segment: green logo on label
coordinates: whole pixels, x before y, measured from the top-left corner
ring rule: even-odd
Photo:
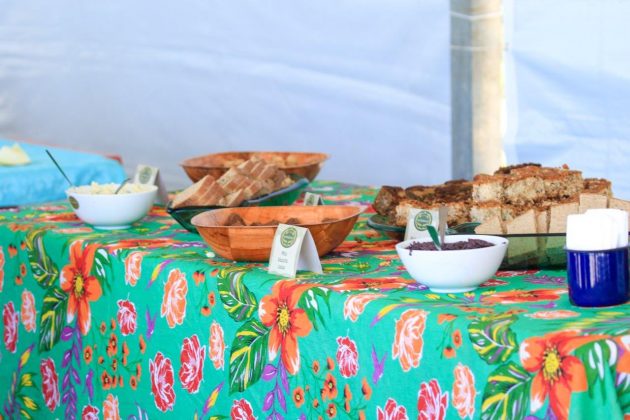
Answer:
[[[284,248],[290,248],[295,242],[297,238],[297,231],[294,227],[290,227],[288,228],[282,232],[280,240],[281,244]]]
[[[79,208],[79,204],[77,200],[74,197],[70,196],[69,199],[69,201],[71,205],[74,209],[78,209]]]
[[[432,224],[432,217],[433,219],[431,212],[425,210],[421,210],[423,211],[418,212],[415,217],[414,220],[414,226],[418,231],[422,231],[426,230],[428,225]]]
[[[140,171],[138,175],[139,182],[142,184],[146,184],[149,183],[152,176],[152,169],[148,167],[143,167]]]
[[[305,204],[308,206],[312,206],[317,205],[317,196],[312,194],[308,194],[310,195],[307,195]]]

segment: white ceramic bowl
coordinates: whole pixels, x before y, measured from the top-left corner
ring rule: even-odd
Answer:
[[[427,240],[409,240],[401,242],[396,245],[397,252],[405,267],[414,280],[427,286],[434,292],[443,293],[454,293],[465,292],[473,290],[482,283],[493,276],[499,267],[506,252],[508,244],[508,239],[502,237],[483,235],[451,235],[445,237],[445,242],[450,243],[472,239],[482,239],[495,245],[483,248],[464,250],[434,251],[421,251],[415,250],[410,252],[406,247],[411,243],[418,241],[423,242]]]
[[[80,219],[98,229],[124,229],[130,227],[132,223],[144,217],[152,207],[157,195],[157,186],[147,185],[142,192],[122,193],[116,195],[112,194],[101,194],[79,193],[70,188],[65,192],[75,213]]]

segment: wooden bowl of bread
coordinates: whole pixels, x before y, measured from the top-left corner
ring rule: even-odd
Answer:
[[[309,183],[306,178],[287,174],[275,165],[258,157],[253,157],[231,168],[217,179],[207,175],[202,178],[194,184],[177,194],[167,206],[167,210],[183,227],[192,232],[196,231],[190,220],[197,214],[210,209],[227,207],[288,205],[293,203]]]
[[[330,156],[323,153],[291,152],[225,152],[201,156],[188,159],[181,163],[181,165],[191,180],[195,182],[208,175],[213,178],[218,179],[231,168],[239,165],[252,158],[260,158],[276,166],[281,169],[287,174],[307,178],[310,182],[317,176],[323,164]]]
[[[353,228],[361,211],[360,207],[352,206],[291,206],[234,208],[210,210],[193,217],[192,223],[215,253],[224,258],[235,261],[268,261],[277,225],[281,223],[307,227],[312,234],[319,256],[323,256],[341,244]]]

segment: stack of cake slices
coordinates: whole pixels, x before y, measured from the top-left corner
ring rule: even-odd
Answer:
[[[452,226],[466,222],[478,222],[477,233],[494,234],[562,233],[566,231],[566,219],[569,214],[582,213],[591,208],[615,208],[630,211],[630,202],[612,197],[611,184],[608,180],[591,178],[583,179],[580,171],[572,170],[565,166],[559,168],[543,167],[539,164],[529,163],[501,168],[491,175],[479,174],[471,182],[463,180],[451,181],[435,186],[414,186],[405,188],[383,185],[374,202],[374,209],[391,223],[402,227],[406,225],[410,208],[436,209],[444,205],[449,207],[448,224]]]
[[[231,168],[217,180],[207,175],[194,184],[177,194],[173,200],[172,207],[177,208],[193,206],[210,206],[233,207],[238,206],[245,200],[262,196],[286,187],[294,182],[284,171],[280,170],[277,166],[258,157],[253,157]]]

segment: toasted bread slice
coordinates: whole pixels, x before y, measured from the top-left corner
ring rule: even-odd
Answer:
[[[183,207],[200,205],[199,200],[206,190],[210,189],[215,182],[213,177],[206,175],[197,182],[182,191],[175,196],[172,203],[173,208],[178,208]]]
[[[235,207],[241,204],[244,199],[244,194],[243,190],[238,190],[236,191],[231,193],[226,196],[222,199],[220,200],[219,205],[225,207]]]

